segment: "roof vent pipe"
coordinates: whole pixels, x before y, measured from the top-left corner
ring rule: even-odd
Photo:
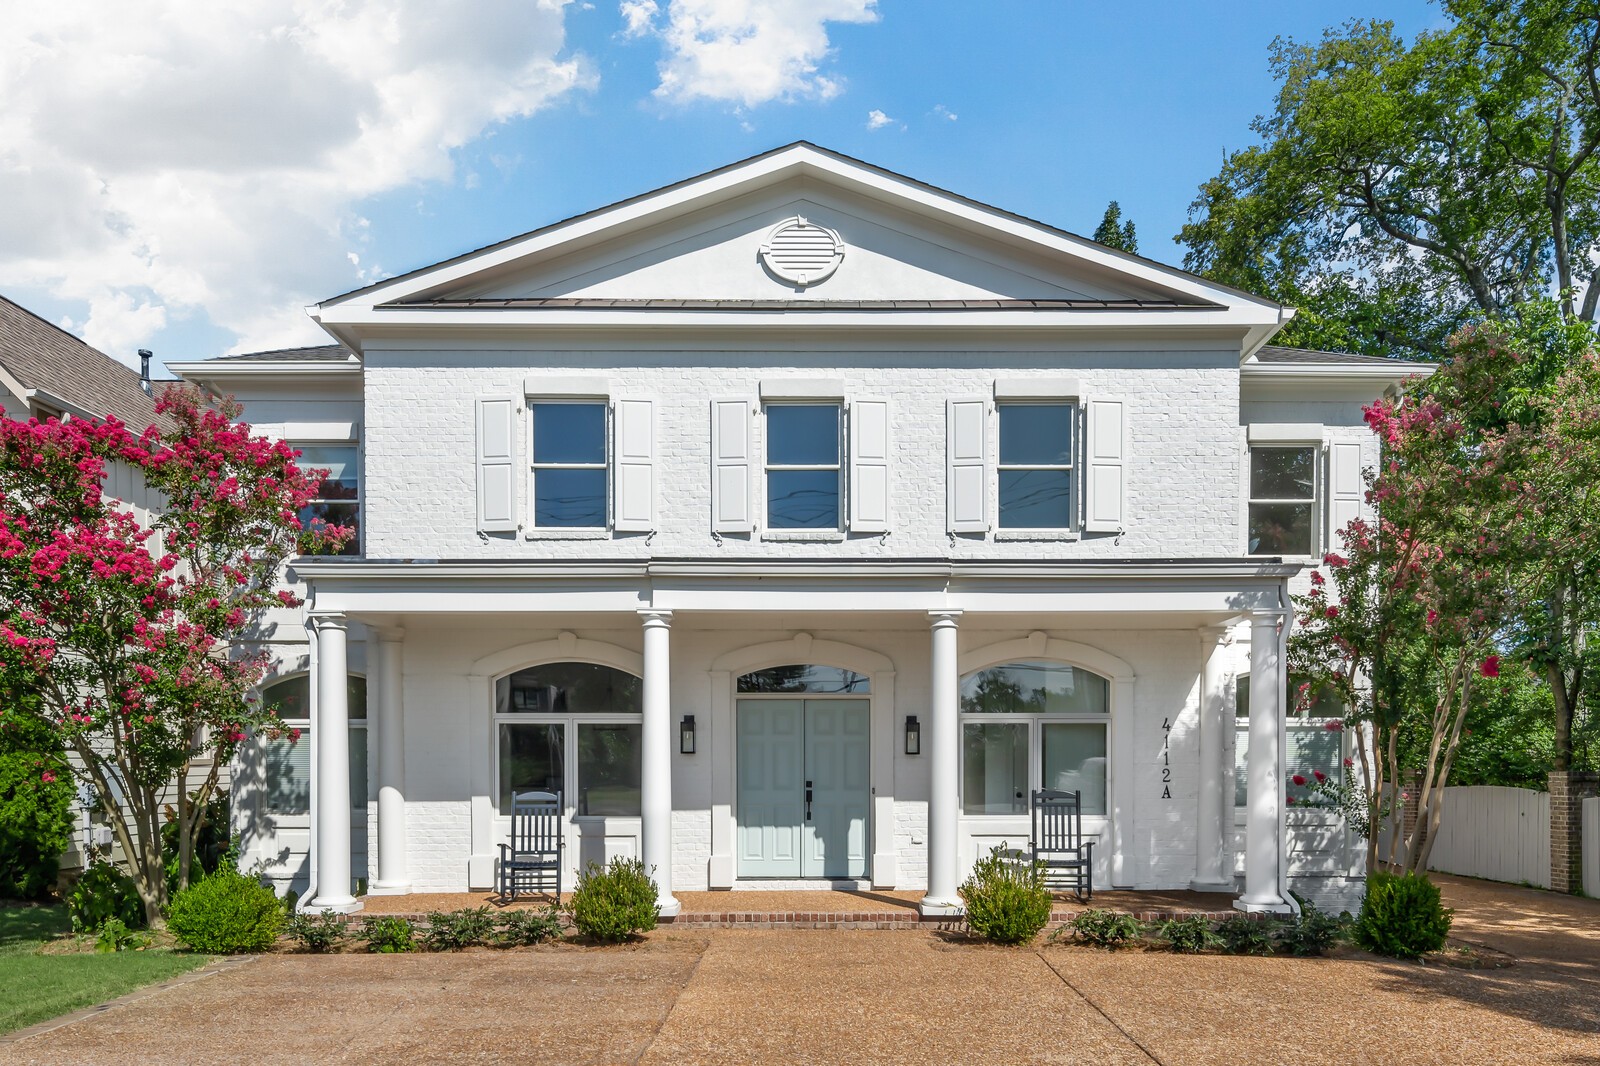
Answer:
[[[153,353],[148,349],[138,349],[138,353],[141,362],[140,377],[142,390],[148,395],[152,395],[152,389],[150,377],[150,363]]]

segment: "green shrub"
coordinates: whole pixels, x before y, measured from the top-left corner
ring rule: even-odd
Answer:
[[[231,870],[220,870],[175,894],[168,912],[168,927],[181,942],[198,951],[215,954],[229,954],[266,950],[277,938],[285,920],[283,907],[273,892],[257,880]]]
[[[150,944],[151,936],[131,929],[120,919],[113,917],[105,920],[96,932],[95,951],[100,954],[108,954],[128,950],[141,950]]]
[[[110,863],[97,862],[90,865],[79,877],[67,897],[68,910],[74,932],[84,934],[96,932],[110,919],[116,918],[130,928],[142,928],[146,925],[144,908],[131,877]]]
[[[194,840],[189,876],[191,884],[219,870],[236,870],[239,841],[230,838],[228,795],[216,794],[208,803],[203,816],[204,822]],[[177,811],[170,803],[166,808],[166,819],[161,826],[163,857],[169,892],[177,892],[179,867]]]
[[[416,950],[415,930],[410,921],[403,917],[395,916],[378,916],[366,919],[356,937],[367,944],[369,951],[377,953],[403,953]]]
[[[1285,923],[1279,933],[1280,943],[1294,955],[1303,957],[1320,955],[1346,935],[1350,922],[1348,913],[1335,916],[1322,912],[1308,900],[1297,898],[1301,906],[1301,915]]]
[[[966,905],[965,923],[976,934],[997,943],[1012,944],[1030,942],[1049,921],[1052,898],[1042,879],[1042,868],[1034,863],[1009,857],[1003,844],[992,849],[988,856],[977,860],[972,876],[958,889]]]
[[[428,949],[438,951],[459,951],[466,947],[487,944],[494,933],[496,923],[487,905],[472,909],[463,909],[451,912],[433,912],[427,916],[428,925],[425,940]]]
[[[605,942],[620,942],[636,934],[654,929],[659,915],[656,888],[641,860],[616,858],[605,868],[591,861],[579,875],[577,885],[567,905],[575,927],[582,935]]]
[[[346,921],[341,915],[330,913],[317,913],[295,912],[289,914],[285,927],[287,935],[300,943],[309,951],[315,953],[325,953],[331,951],[348,937],[349,933]]]
[[[1094,946],[1115,950],[1140,937],[1144,929],[1143,924],[1131,915],[1091,908],[1078,913],[1068,924],[1077,940]]]
[[[513,910],[504,913],[500,919],[499,943],[508,946],[529,946],[555,939],[562,934],[562,921],[559,906],[553,902],[541,910]]]
[[[60,857],[70,842],[73,820],[74,788],[70,774],[63,768],[60,741],[41,723],[22,712],[0,713],[0,898],[36,899],[50,892],[57,885]]]
[[[1194,954],[1219,945],[1222,941],[1213,930],[1210,919],[1199,913],[1167,921],[1158,926],[1158,936],[1165,941],[1169,949],[1177,953]]]
[[[1237,955],[1270,955],[1274,948],[1274,934],[1280,924],[1273,919],[1241,913],[1230,916],[1217,925],[1216,930],[1224,952]]]
[[[1443,907],[1439,888],[1424,876],[1413,874],[1398,875],[1378,871],[1368,877],[1365,896],[1355,928],[1357,942],[1367,950],[1392,957],[1413,959],[1442,948],[1453,920],[1453,910]]]

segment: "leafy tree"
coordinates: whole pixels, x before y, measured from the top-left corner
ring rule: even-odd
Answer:
[[[1137,253],[1137,241],[1134,223],[1130,220],[1123,222],[1119,203],[1113,200],[1109,204],[1101,221],[1094,232],[1093,239],[1098,243],[1130,253]]]
[[[60,856],[69,843],[73,824],[72,803],[74,792],[70,776],[62,771],[60,742],[53,731],[42,727],[35,719],[9,710],[0,710],[0,898],[35,898],[56,885]]]
[[[1600,247],[1600,80],[1600,11],[1560,0],[1444,0],[1455,24],[1405,42],[1388,21],[1350,22],[1312,43],[1276,40],[1270,61],[1280,87],[1274,110],[1253,123],[1261,142],[1229,155],[1220,173],[1202,186],[1179,239],[1188,269],[1295,305],[1301,312],[1281,336],[1290,344],[1379,354],[1440,356],[1458,328],[1488,317],[1515,317],[1517,307],[1547,291],[1560,291],[1565,317],[1594,321],[1600,288],[1591,284]]]
[[[265,669],[263,654],[235,650],[267,608],[300,601],[278,586],[284,562],[297,552],[342,542],[350,532],[336,526],[302,530],[296,512],[315,496],[323,472],[301,471],[289,446],[258,437],[231,421],[240,411],[231,401],[211,409],[192,388],[171,388],[157,405],[170,423],[135,436],[119,420],[0,420],[0,706],[50,732],[70,755],[57,770],[88,784],[126,855],[148,919],[159,926],[169,889],[163,861],[163,804],[172,801],[178,858],[174,887],[188,885],[195,848],[221,770],[250,731],[279,732],[274,714],[247,697]],[[113,465],[124,464],[165,502],[155,514],[131,507],[104,491]],[[191,767],[205,758],[211,766],[197,787],[189,788]]]

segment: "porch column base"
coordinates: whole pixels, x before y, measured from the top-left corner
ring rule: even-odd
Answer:
[[[496,856],[492,854],[475,854],[468,857],[468,888],[473,891],[494,889],[494,875]]]
[[[1190,882],[1188,890],[1199,893],[1222,893],[1231,894],[1237,891],[1237,884],[1231,880],[1224,882],[1209,882],[1196,880]]]
[[[1249,902],[1241,898],[1233,901],[1233,909],[1248,913],[1293,914],[1293,908],[1288,904],[1280,901],[1257,903]]]
[[[712,889],[731,889],[734,883],[735,873],[734,856],[713,854],[709,860],[708,869],[708,887]]]
[[[918,903],[918,909],[921,917],[963,917],[965,913],[964,903],[959,899],[952,901],[935,899],[926,895]]]
[[[353,900],[348,903],[334,903],[326,904],[314,902],[299,906],[297,910],[302,913],[325,914],[350,914],[359,912],[364,909],[364,904],[359,900]]]
[[[398,883],[390,884],[382,882],[374,882],[368,885],[367,895],[375,896],[384,895],[404,895],[411,893],[411,888],[408,883]]]
[[[893,853],[879,853],[872,856],[871,879],[872,887],[876,890],[893,889],[898,881],[898,856]]]

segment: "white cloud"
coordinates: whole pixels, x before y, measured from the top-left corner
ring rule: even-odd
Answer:
[[[353,212],[363,198],[421,181],[453,179],[451,153],[502,121],[531,113],[596,80],[585,57],[564,55],[564,0],[479,0],[475,3],[403,0],[126,0],[115,5],[27,4],[12,7],[0,58],[0,236],[0,289],[27,286],[88,307],[80,327],[87,341],[124,358],[168,321],[203,311],[247,348],[324,340],[301,308],[374,275],[346,254],[367,240],[367,223]]]
[[[895,120],[879,109],[873,109],[868,114],[866,126],[868,130],[876,130],[894,124]]]
[[[655,96],[680,103],[704,99],[750,108],[771,101],[805,98],[830,99],[843,91],[841,78],[822,69],[831,55],[827,26],[829,22],[868,23],[877,21],[876,0],[669,0],[663,23],[657,21],[654,0],[625,0],[621,8],[630,34],[654,33],[662,39],[665,53],[658,67],[660,80]],[[647,19],[638,11],[646,5],[651,9]]]
[[[947,120],[953,122],[958,120],[958,115],[949,110],[944,104],[936,104],[931,113],[935,118],[942,118]]]
[[[625,37],[633,38],[645,35],[654,29],[654,21],[659,10],[656,0],[623,0],[619,9],[625,23],[623,33]]]

